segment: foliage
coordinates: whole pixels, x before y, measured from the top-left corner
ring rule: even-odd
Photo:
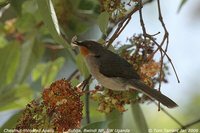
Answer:
[[[0,103],[0,111],[16,110],[16,112],[2,127],[1,131],[6,128],[26,129],[30,129],[34,128],[43,129],[49,128],[58,131],[68,131],[68,129],[81,128],[81,130],[88,129],[99,129],[129,128],[136,132],[141,133],[147,132],[148,126],[138,103],[150,99],[144,96],[141,97],[137,92],[114,92],[97,86],[95,91],[91,93],[93,101],[84,101],[85,105],[90,104],[92,123],[86,123],[88,108],[83,112],[83,105],[82,101],[85,96],[81,96],[89,92],[79,91],[81,79],[89,77],[89,73],[81,55],[69,45],[72,37],[76,35],[81,39],[86,39],[89,30],[93,35],[98,34],[102,35],[101,42],[106,42],[111,35],[115,28],[117,29],[111,38],[108,47],[116,39],[131,19],[131,15],[139,10],[139,1],[105,0],[67,0],[63,1],[53,0],[2,0],[0,4],[2,15],[0,18]],[[162,82],[167,82],[166,78],[168,71],[168,64],[162,62],[163,60],[157,61],[153,58],[156,50],[155,38],[149,38],[143,34],[136,36],[136,35],[128,39],[128,45],[122,44],[112,49],[130,62],[140,75],[145,83],[152,87]],[[105,112],[105,119],[98,120],[103,115],[95,110]],[[101,32],[96,34],[95,26],[97,25]],[[88,82],[91,88],[94,86],[94,82]],[[146,0],[143,6],[151,1]],[[72,82],[76,87],[72,87],[70,82]],[[62,79],[67,77],[70,81]]]
[[[181,12],[180,11],[185,4],[186,4],[187,0],[182,0],[177,11],[177,12]]]
[[[20,119],[16,127],[16,130],[24,132],[24,130],[29,129],[35,129],[42,130],[47,129],[49,130],[61,132],[66,131],[70,129],[79,128],[81,123],[80,124],[82,117],[82,108],[83,104],[80,100],[81,93],[76,89],[78,88],[72,88],[72,87],[69,82],[63,79],[64,80],[59,80],[52,83],[50,87],[44,90],[42,94],[42,99],[34,100],[27,105],[26,108],[23,112],[23,114]]]

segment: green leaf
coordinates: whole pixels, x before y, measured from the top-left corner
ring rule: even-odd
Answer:
[[[40,78],[41,78],[42,86],[49,86],[55,79],[59,71],[64,64],[64,60],[65,61],[63,57],[59,57],[61,58],[58,58],[54,61],[53,62],[51,61],[47,63],[43,64],[39,64],[33,69],[32,73],[32,77],[33,81],[35,81],[39,79]]]
[[[32,77],[33,81],[36,81],[37,80],[44,74],[47,67],[48,63],[46,64],[39,64],[33,69],[32,73]]]
[[[9,0],[0,0],[0,9],[8,4],[9,4]]]
[[[29,13],[24,13],[23,15],[19,17],[17,22],[16,23],[16,27],[18,31],[23,33],[26,32],[30,31],[31,30],[35,30],[35,27],[34,27],[36,23],[36,21],[33,14]]]
[[[69,20],[68,21],[68,25],[67,23],[68,27],[65,29],[68,30],[70,32],[69,34],[72,33],[73,35],[76,34],[80,35],[82,32],[86,32],[87,30],[91,25],[88,23],[84,21],[80,18],[76,16],[72,16],[74,15],[70,16]]]
[[[19,62],[19,58],[20,54],[19,49],[20,51],[19,47],[20,48],[18,44],[9,44],[2,48],[0,48],[0,74],[1,72],[0,77],[0,88],[5,85],[10,83],[13,79],[17,69]]]
[[[27,0],[10,0],[11,6],[13,6],[17,13],[21,14],[22,6],[23,2]]]
[[[76,56],[76,62],[77,66],[81,73],[85,78],[89,76],[89,72],[87,68],[86,64],[82,55],[80,54]]]
[[[16,75],[16,83],[22,83],[30,73],[35,66],[40,60],[44,52],[44,45],[37,41],[32,37],[30,37],[22,46],[21,52],[20,63],[19,67],[18,72]]]
[[[106,121],[101,121],[99,122],[95,122],[87,125],[80,129],[83,131],[85,130],[83,129],[98,129],[96,130],[101,129],[107,129],[110,122]]]
[[[64,62],[65,61],[63,57],[60,57],[53,62],[49,62],[46,68],[46,70],[44,74],[42,76],[42,86],[48,86],[53,82],[62,66],[63,66]]]
[[[106,115],[106,120],[111,122],[109,123],[108,127],[111,129],[117,129],[122,128],[123,120],[122,121],[123,117],[122,113],[116,110],[113,110],[112,112]]]
[[[70,80],[72,86],[77,86],[80,82],[81,81],[76,78],[72,78],[74,79]]]
[[[182,0],[178,8],[177,12],[179,13],[182,8],[186,3],[188,0]]]
[[[134,132],[139,133],[148,133],[148,128],[145,118],[141,109],[138,103],[133,104],[131,105],[132,113],[133,120],[132,127],[134,131]]]
[[[7,39],[6,41],[6,37],[5,39],[4,37],[1,33],[0,35],[0,48],[2,48],[8,44]],[[4,27],[0,27],[0,29],[2,28]]]
[[[33,0],[27,0],[23,3],[22,7],[22,11],[24,11],[21,13],[30,13],[35,15],[35,16],[39,15],[37,14],[38,8],[37,1]]]
[[[105,11],[106,12],[103,12],[98,16],[97,23],[100,29],[103,34],[107,35],[106,30],[107,32],[107,28],[109,21],[109,13]]]
[[[32,49],[34,44],[33,39],[32,37],[31,39],[29,39],[22,45],[21,52],[20,63],[17,75],[16,76],[16,83],[20,83],[23,82],[24,79],[26,74],[26,68],[28,67],[31,56]]]
[[[24,108],[26,104],[32,100],[33,96],[33,92],[31,88],[27,84],[23,84],[19,86],[14,87],[16,88],[8,89],[8,90],[6,89],[2,90],[0,94],[0,111],[3,111],[13,109],[11,110],[16,109],[20,109]]]
[[[49,31],[49,32],[55,40],[58,43],[62,45],[66,48],[67,48],[67,49],[71,56],[74,61],[75,56],[71,49],[70,44],[65,41],[61,34],[59,27],[58,22],[54,8],[51,0],[37,0],[38,5],[39,9],[40,12],[44,22]]]
[[[94,8],[95,4],[96,1],[92,0],[80,0],[79,8],[82,10],[92,10]]]
[[[22,113],[22,111],[16,113],[12,116],[11,116],[9,120],[1,126],[0,131],[1,132],[3,133],[4,131],[4,129],[8,129],[15,128],[16,125]]]

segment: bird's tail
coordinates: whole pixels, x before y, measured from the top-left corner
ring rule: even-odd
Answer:
[[[152,88],[151,88],[145,84],[141,81],[137,80],[131,80],[130,82],[131,86],[135,87],[133,88],[143,93],[151,98],[155,99],[161,103],[169,108],[173,108],[178,106],[175,102],[166,96],[162,94],[156,90]]]

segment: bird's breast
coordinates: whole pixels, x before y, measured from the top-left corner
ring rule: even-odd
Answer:
[[[126,89],[127,88],[125,83],[124,80],[123,80],[119,77],[107,77],[100,73],[99,68],[99,63],[97,59],[93,56],[88,56],[84,59],[86,59],[86,62],[89,70],[92,76],[103,86],[109,89],[121,91],[125,91]]]

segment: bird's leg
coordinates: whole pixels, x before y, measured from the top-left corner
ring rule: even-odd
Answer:
[[[93,93],[93,94],[97,92],[97,91],[101,91],[103,89],[102,86],[97,85],[96,87],[95,85],[95,89],[87,91],[83,91],[83,93]]]
[[[90,75],[89,74],[88,78],[86,78],[83,82],[79,83],[76,87],[80,89],[79,90],[82,90],[82,93],[95,93],[100,90],[102,90],[102,86],[96,86],[94,90],[85,90],[84,92],[84,90],[86,86],[89,82],[89,80],[90,80],[92,76]],[[81,88],[82,88],[83,89],[81,89]]]
[[[84,81],[80,83],[75,87],[80,88],[82,88],[82,92],[84,90],[86,86],[89,82],[89,80],[90,80],[92,76],[90,74],[89,77],[84,80]]]

